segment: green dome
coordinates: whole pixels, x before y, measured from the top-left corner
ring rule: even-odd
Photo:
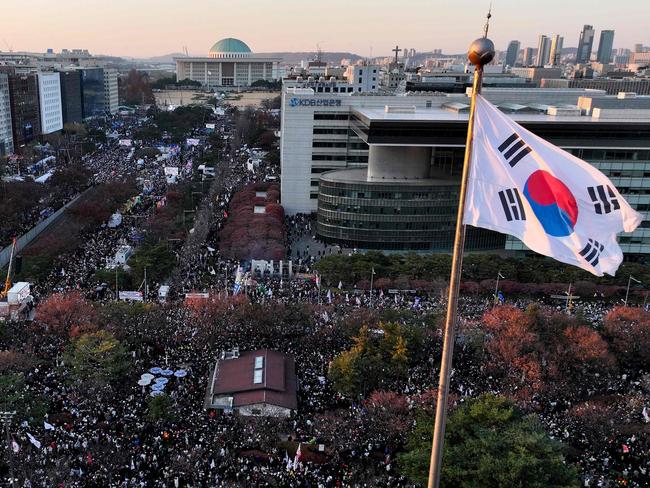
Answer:
[[[215,43],[212,47],[209,52],[212,53],[252,53],[251,49],[242,41],[234,38],[224,38]]]

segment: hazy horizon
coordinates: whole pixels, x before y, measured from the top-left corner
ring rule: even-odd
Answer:
[[[185,45],[191,55],[204,56],[214,42],[225,37],[239,38],[248,44],[254,52],[312,52],[319,45],[324,52],[349,52],[364,56],[389,56],[395,44],[420,51],[442,50],[448,53],[462,53],[472,40],[481,34],[489,1],[463,0],[414,0],[402,6],[383,0],[361,0],[353,4],[340,0],[331,0],[327,3],[307,3],[296,0],[238,0],[234,2],[199,0],[174,1],[170,0],[140,0],[137,6],[124,0],[115,0],[109,3],[95,0],[33,0],[28,10],[19,0],[6,0],[0,36],[0,50],[44,52],[48,47],[55,50],[79,48],[98,54],[131,57],[153,57],[181,51]],[[536,47],[538,34],[561,34],[566,47],[575,47],[583,24],[591,24],[595,27],[594,51],[597,47],[601,29],[615,29],[614,48],[632,48],[635,43],[650,44],[650,37],[644,20],[650,17],[650,2],[639,0],[624,0],[616,4],[583,0],[552,0],[526,7],[529,14],[522,18],[516,16],[521,9],[520,2],[513,0],[494,0],[490,34],[498,50],[505,50],[510,39],[518,39],[522,47]],[[631,26],[629,18],[639,19]]]

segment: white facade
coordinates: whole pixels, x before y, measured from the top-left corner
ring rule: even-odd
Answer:
[[[113,69],[104,68],[104,93],[106,110],[111,114],[117,113],[119,104],[118,89],[118,74],[117,70]]]
[[[332,93],[317,93],[312,89],[284,87],[282,95],[281,144],[281,203],[288,214],[315,212],[317,208],[318,182],[321,172],[337,169],[367,167],[368,146],[351,131],[349,116],[352,109],[361,107],[382,109],[386,106],[416,107],[420,109],[440,105],[449,99],[432,93],[418,96],[372,95],[359,95]]]
[[[9,88],[8,83],[8,76],[4,73],[0,73],[0,156],[4,156],[13,153],[13,144],[12,125]]]
[[[345,75],[348,81],[354,88],[353,92],[363,92],[368,93],[377,92],[379,88],[380,74],[380,67],[377,65],[351,65],[347,67]]]
[[[49,134],[63,129],[63,121],[60,78],[59,73],[48,73],[42,72],[38,74],[39,98],[41,125],[41,130],[42,134]]]
[[[277,80],[280,75],[279,58],[270,58],[252,54],[252,56],[243,56],[239,58],[224,58],[198,57],[176,58],[176,75],[178,80],[188,79],[199,82],[206,87],[241,86],[249,86],[259,80],[272,81]]]

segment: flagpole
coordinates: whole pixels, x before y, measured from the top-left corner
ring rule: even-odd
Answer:
[[[462,266],[465,235],[464,215],[467,186],[470,170],[473,134],[477,95],[480,91],[482,84],[483,66],[491,61],[494,56],[494,44],[487,38],[488,24],[486,24],[484,37],[475,40],[469,47],[468,58],[475,68],[464,160],[461,181],[453,253],[448,296],[448,304],[444,329],[443,349],[441,362],[433,437],[428,482],[428,488],[438,488],[440,481],[447,409],[447,402],[455,336],[459,288]],[[491,16],[489,12],[487,17],[488,23]]]

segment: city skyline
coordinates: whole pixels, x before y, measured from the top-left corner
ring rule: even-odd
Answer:
[[[421,51],[441,49],[446,53],[462,53],[471,40],[480,35],[489,2],[469,0],[427,2],[423,0],[412,0],[407,8],[397,8],[388,1],[362,1],[352,5],[341,0],[332,0],[325,11],[320,4],[307,4],[294,0],[283,0],[272,3],[261,0],[239,0],[233,10],[225,1],[191,0],[181,3],[165,0],[155,3],[143,2],[135,8],[131,2],[119,0],[106,4],[94,1],[62,0],[56,3],[39,0],[33,3],[37,8],[28,12],[18,0],[7,0],[6,15],[0,40],[0,50],[44,52],[48,47],[58,51],[64,48],[84,48],[95,54],[135,57],[158,56],[181,51],[185,45],[191,55],[204,55],[215,40],[226,37],[240,38],[249,44],[254,52],[291,51],[315,51],[317,43],[324,52],[349,52],[364,56],[391,56],[390,50],[396,44]],[[650,44],[650,39],[642,21],[630,26],[630,12],[634,10],[636,19],[648,18],[650,5],[640,0],[628,0],[618,4],[617,9],[583,0],[576,0],[568,4],[559,0],[549,0],[542,5],[529,8],[524,23],[518,15],[521,10],[515,0],[494,1],[490,35],[498,50],[505,50],[512,39],[520,40],[521,48],[536,47],[539,34],[560,34],[566,47],[576,47],[583,24],[593,25],[598,39],[602,30],[614,30],[616,34],[614,48],[632,48],[635,43]]]

